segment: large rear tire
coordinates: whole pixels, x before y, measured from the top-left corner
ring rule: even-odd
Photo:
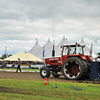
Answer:
[[[71,57],[67,59],[63,64],[62,69],[62,73],[63,73],[65,78],[68,79],[72,80],[83,79],[85,76],[88,70],[88,67],[86,61],[83,60],[77,57]]]
[[[40,70],[40,76],[43,78],[48,78],[50,75],[50,69],[47,67],[42,67]]]

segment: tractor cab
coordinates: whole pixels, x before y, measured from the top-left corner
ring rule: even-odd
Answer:
[[[76,53],[76,55],[80,54],[84,55],[84,48],[85,46],[80,45],[76,43],[77,44],[73,44],[67,45],[66,44],[62,46],[62,53],[63,51],[62,55],[75,55]]]
[[[85,60],[86,60],[86,56],[84,54],[84,47],[86,46],[78,44],[77,43],[76,44],[72,44],[68,45],[70,44],[65,45],[67,44],[62,45],[62,56],[61,54],[62,58],[62,62],[63,64],[65,60],[70,57],[79,57]]]

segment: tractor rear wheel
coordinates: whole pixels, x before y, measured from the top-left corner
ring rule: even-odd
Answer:
[[[43,78],[48,78],[50,75],[50,69],[47,67],[42,67],[40,70],[40,76]]]
[[[63,64],[62,68],[62,72],[64,75],[66,79],[74,80],[79,79],[80,79],[84,78],[88,70],[88,67],[86,61],[83,60],[77,57],[71,57],[67,59],[66,59],[64,63]]]
[[[52,72],[52,75],[56,78],[58,78],[60,75],[55,72]]]

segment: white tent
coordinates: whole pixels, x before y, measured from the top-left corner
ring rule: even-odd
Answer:
[[[40,58],[41,59],[43,59],[43,54],[42,56],[43,51],[43,47],[39,45],[37,39],[36,41],[36,45],[35,43],[34,47],[28,52]],[[45,52],[45,57],[48,57],[52,55],[52,52],[51,54],[52,50],[51,49],[53,48],[53,44],[51,42],[49,38],[47,42],[44,46]]]
[[[45,52],[45,57],[51,57],[52,56],[53,44],[53,42],[52,44],[49,38],[47,42],[44,46]]]
[[[64,36],[61,42],[56,46],[55,51],[55,55],[56,57],[60,57],[61,55],[61,46],[64,44],[70,44],[70,43],[66,41],[68,40],[64,38],[66,37]]]
[[[85,45],[84,54],[87,55],[91,54],[90,53],[89,51],[91,50],[88,48],[84,42],[84,40],[82,38],[81,41],[79,44],[84,46]]]
[[[43,47],[41,47],[38,43],[38,42],[37,40],[35,46],[28,52],[40,58],[41,59],[43,59],[43,54],[42,56],[43,51]],[[50,40],[49,38],[47,42],[44,46],[45,52],[45,54],[44,52],[45,58],[52,57],[53,44]],[[57,46],[55,45],[54,44],[55,54],[56,57],[61,56],[60,53],[61,55],[61,45],[64,44],[69,44],[65,38],[64,36],[62,40]]]
[[[38,44],[38,40],[36,38],[36,43],[35,44],[31,50],[28,52],[30,53],[38,57],[37,55],[39,51],[40,53],[40,51],[42,48],[43,47]]]
[[[41,59],[43,59],[43,54],[42,56],[43,51],[43,47],[38,44],[38,40],[36,38],[36,44],[34,46],[29,52],[30,53]],[[45,51],[44,55],[45,53],[45,58],[52,57],[53,43],[52,44],[49,38],[47,42],[44,46]],[[71,44],[65,39],[65,35],[62,40],[59,44],[54,46],[55,52],[55,57],[60,57],[61,55],[61,45],[66,44]],[[90,55],[90,51],[89,53],[90,50],[86,45],[84,41],[83,42],[83,38],[79,44],[84,45],[85,45],[85,47],[84,51],[85,55]],[[98,55],[93,52],[92,55],[94,58],[98,56]]]
[[[86,55],[90,55],[90,50],[86,45],[83,39],[80,40],[82,41],[78,44],[85,45],[84,54]],[[92,57],[93,59],[98,56],[98,55],[93,52],[92,53]]]
[[[53,43],[52,44],[49,38],[47,42],[44,46],[45,52],[45,58],[52,57]],[[54,45],[55,52],[55,56],[58,57],[62,56],[60,55],[61,53],[61,45],[64,44],[71,44],[69,43],[68,43],[66,39],[65,38],[64,36],[62,40],[58,45]],[[41,49],[40,50],[36,56],[42,59],[43,59],[42,55],[43,51],[43,48]]]
[[[39,58],[29,53],[17,53],[13,55],[5,59],[5,60],[10,61],[18,61],[18,59],[19,57],[21,61],[37,61],[42,62],[44,61]]]
[[[46,57],[51,57],[52,55],[53,44],[51,42],[49,38],[47,42],[44,46],[45,51],[44,55],[46,59]],[[38,57],[42,59],[43,59],[43,46],[36,55]]]

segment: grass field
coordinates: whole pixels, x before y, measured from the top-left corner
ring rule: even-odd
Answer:
[[[98,100],[100,99],[100,84],[83,83],[79,83],[65,82],[61,82],[49,81],[49,84],[45,86],[44,83],[44,79],[43,81],[33,80],[17,79],[13,79],[1,78],[0,81],[0,100],[95,100],[93,99]],[[53,85],[56,84],[57,86],[57,88],[54,88]],[[80,88],[83,90],[78,90],[75,88]],[[72,90],[71,86],[75,87]]]

